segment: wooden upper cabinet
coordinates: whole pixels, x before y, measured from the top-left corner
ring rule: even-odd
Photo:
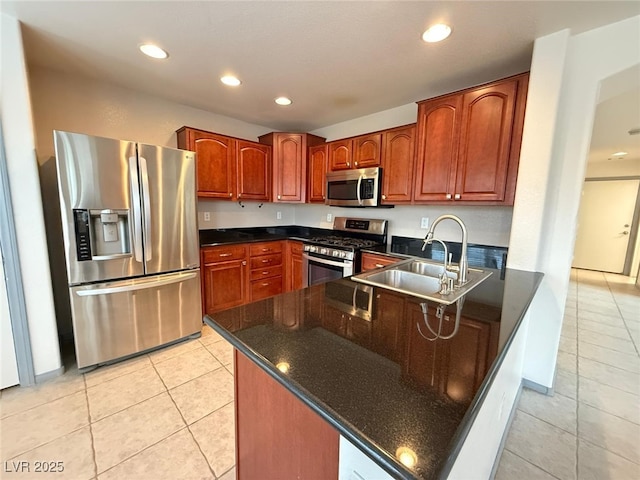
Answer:
[[[187,127],[182,127],[177,132],[177,148],[196,151],[196,165],[197,193],[199,197],[214,198],[233,200],[254,200],[269,201],[271,192],[271,146]]]
[[[271,149],[269,146],[246,141],[238,140],[237,145],[237,200],[258,200],[269,201],[271,197]]]
[[[462,95],[452,95],[424,102],[419,105],[418,112],[418,131],[417,166],[415,180],[414,200],[419,201],[442,201],[452,199],[455,181],[457,154],[460,132],[462,101]]]
[[[235,191],[235,181],[236,171],[235,167],[236,139],[216,134],[183,127],[177,132],[178,142],[178,148],[189,150],[196,152],[196,161],[197,193],[198,197],[219,198],[228,199],[234,197]]]
[[[382,167],[383,171],[382,200],[382,204],[395,204],[410,203],[412,199],[414,172],[415,140],[416,125],[391,129],[382,133]]]
[[[289,133],[273,132],[259,137],[260,142],[272,146],[273,150],[273,202],[304,203],[306,198],[307,176],[307,147],[325,143],[324,138],[304,133]]]
[[[328,158],[328,147],[326,144],[308,148],[308,178],[309,182],[307,194],[307,201],[310,203],[324,203],[326,198],[326,174]]]
[[[380,166],[381,162],[381,155],[382,133],[360,136],[353,139],[353,168],[367,168]]]
[[[328,145],[329,167],[331,171],[351,169],[353,162],[353,143],[351,139],[346,140],[342,140],[330,142]]]
[[[514,122],[516,97],[518,80],[508,82],[481,89],[463,95],[462,126],[458,156],[458,170],[456,175],[455,194],[460,195],[459,200],[477,200],[500,201],[504,199],[507,173]]]
[[[513,204],[518,167],[528,83],[528,73],[512,77],[479,87],[421,102],[418,109],[418,140],[416,177],[414,185],[414,203],[442,203],[454,201],[490,204]]]

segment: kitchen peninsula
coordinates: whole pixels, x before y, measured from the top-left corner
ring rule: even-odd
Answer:
[[[365,286],[345,278],[294,291],[205,316],[205,322],[235,346],[237,478],[340,478],[357,478],[369,478],[355,467],[345,467],[347,447],[354,447],[391,478],[414,479],[447,478],[478,413],[486,399],[516,337],[521,333],[524,316],[541,280],[542,274],[506,269],[494,271],[492,276],[465,297],[456,331],[456,306],[448,306],[439,325],[435,304],[421,305],[421,299],[380,288]],[[354,298],[363,296],[369,300],[365,309]],[[362,477],[347,477],[354,471]]]

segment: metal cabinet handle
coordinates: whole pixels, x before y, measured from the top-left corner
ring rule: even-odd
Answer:
[[[265,282],[261,283],[261,286],[269,286],[270,284],[270,282]]]
[[[382,264],[377,263],[374,265],[378,268],[384,267],[384,265]]]
[[[232,256],[232,253],[223,253],[218,255],[220,256],[218,257],[227,257]]]
[[[270,273],[268,271],[264,271],[263,270],[262,275],[267,275]]]
[[[446,195],[446,199],[451,199],[452,195],[451,197],[451,194],[447,193]]]
[[[270,263],[270,260],[269,259],[266,259],[262,260],[262,263]]]
[[[461,195],[459,194],[455,194],[454,198],[455,200],[459,200],[461,197]]]

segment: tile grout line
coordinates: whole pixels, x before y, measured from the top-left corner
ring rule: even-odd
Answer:
[[[80,388],[79,389],[70,393],[63,395],[62,396],[45,401],[44,402],[16,412],[10,414],[4,417],[0,418],[3,421],[9,418],[29,411],[43,406],[45,405],[76,394],[81,392],[84,389]],[[26,390],[31,387],[22,387],[18,386],[18,388],[23,388]],[[28,394],[32,392],[30,392],[24,394]]]
[[[576,427],[576,433],[573,433],[561,427],[551,423],[548,421],[537,416],[533,414],[523,410],[518,407],[517,406],[517,410],[522,413],[548,425],[554,428],[562,431],[562,432],[570,434],[572,436],[577,438],[577,424]],[[576,402],[576,411],[577,409],[577,400]]]
[[[560,480],[559,477],[556,476],[546,470],[540,466],[522,457],[516,453],[512,451],[507,447],[503,448],[505,450],[517,457],[523,461],[533,466],[538,469],[543,471],[553,478]]]
[[[91,447],[93,460],[94,478],[97,478],[98,474],[97,469],[97,464],[95,447],[93,431],[91,417],[91,409],[88,396],[88,390],[86,382],[86,378],[84,374],[82,374],[83,378],[85,398],[86,403],[87,407],[87,414],[89,425],[89,429],[91,441]]]
[[[169,397],[182,419],[185,425],[185,427],[191,436],[191,437],[197,446],[199,451],[204,459],[214,479],[218,478],[215,473],[206,456],[203,451],[201,446],[198,442],[190,428],[190,426],[184,417],[181,410],[176,403],[171,394],[160,374],[157,370],[154,363],[153,367],[164,386]]]
[[[613,297],[613,301],[617,309],[629,336],[634,347],[636,351],[636,356],[637,354],[640,358],[640,352],[638,349],[638,347],[633,339],[633,337],[630,332],[628,327],[627,322],[618,303],[615,299],[615,295],[613,295],[613,293],[611,289],[611,286],[605,275],[605,281],[610,292],[612,293]]]

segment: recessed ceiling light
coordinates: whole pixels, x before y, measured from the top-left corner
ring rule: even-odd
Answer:
[[[613,155],[611,156],[618,157],[624,156],[628,154],[628,152],[620,151],[612,154]]]
[[[292,100],[286,97],[279,97],[274,100],[278,105],[285,106],[290,105],[292,102]]]
[[[450,35],[452,30],[450,26],[445,24],[435,24],[429,28],[423,33],[422,38],[425,42],[432,43],[441,41],[445,39]]]
[[[169,56],[167,52],[161,48],[155,45],[151,44],[145,44],[138,46],[141,52],[150,57],[158,59],[165,59]]]
[[[238,78],[232,75],[226,75],[220,78],[220,79],[223,84],[230,86],[238,86],[242,83],[241,82]]]

